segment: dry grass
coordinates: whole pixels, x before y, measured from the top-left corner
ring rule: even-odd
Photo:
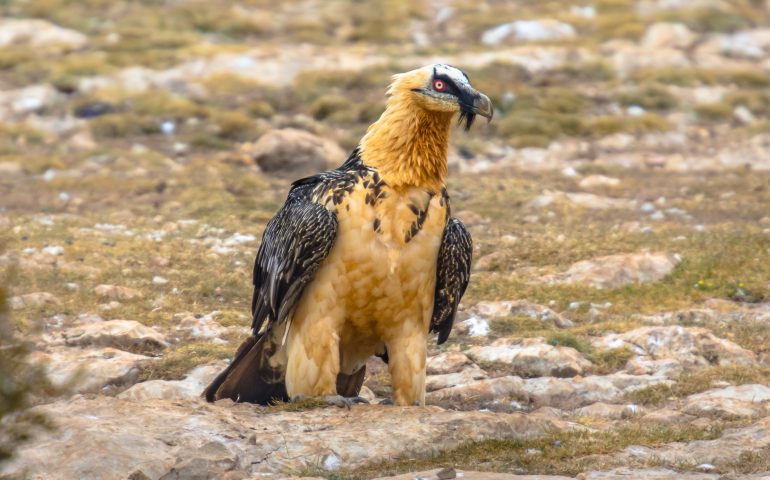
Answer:
[[[537,439],[518,439],[489,441],[467,444],[456,449],[435,454],[429,457],[420,459],[396,460],[334,475],[319,471],[304,473],[339,479],[362,479],[444,467],[453,467],[464,470],[495,471],[514,473],[565,475],[573,475],[596,468],[611,468],[614,464],[604,456],[618,452],[631,445],[638,445],[651,447],[673,442],[713,439],[720,435],[722,429],[717,425],[707,429],[688,425],[669,427],[632,423],[624,426],[603,431],[591,432],[583,430],[577,431],[553,432]]]

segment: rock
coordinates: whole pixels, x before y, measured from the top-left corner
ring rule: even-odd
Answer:
[[[593,341],[593,345],[598,348],[610,348],[628,347],[636,356],[658,361],[669,359],[677,362],[684,368],[701,367],[715,365],[723,366],[732,365],[753,365],[756,361],[756,355],[728,340],[719,338],[706,328],[690,328],[678,326],[654,326],[640,328],[621,334],[609,334]]]
[[[551,41],[576,37],[575,29],[570,25],[566,23],[551,19],[542,19],[540,20],[521,20],[501,25],[485,31],[482,35],[481,42],[487,45],[496,45],[513,40],[516,41]]]
[[[564,273],[548,276],[543,279],[549,283],[581,283],[596,288],[607,288],[612,289],[636,283],[645,283],[658,281],[669,275],[680,261],[678,256],[661,252],[611,255],[577,262],[571,266]]]
[[[644,355],[645,356],[635,356],[629,359],[624,368],[627,373],[634,375],[643,375],[647,374],[651,375],[660,376],[667,378],[677,378],[683,373],[684,369],[683,365],[677,360],[673,358],[656,359],[652,357]]]
[[[669,384],[668,380],[647,375],[630,375],[623,373],[615,373],[610,375],[581,377],[558,379],[560,378],[545,377],[528,379],[524,381],[524,389],[529,400],[536,406],[550,406],[565,409],[572,409],[598,402],[618,402],[623,400],[625,394],[640,389],[659,384]]]
[[[465,210],[458,211],[454,216],[459,219],[468,227],[476,226],[488,222],[481,215],[471,210]]]
[[[652,56],[645,46],[638,46],[629,41],[621,40],[611,40],[601,46],[600,53],[606,56],[613,67],[623,78],[640,69],[675,68],[685,68],[691,66],[691,62],[688,57],[686,52],[673,48],[657,48]]]
[[[661,48],[672,48],[685,49],[691,46],[696,40],[696,36],[686,25],[679,23],[656,23],[649,26],[644,36],[641,41],[641,45],[647,49],[653,50]]]
[[[44,20],[32,19],[15,19],[5,18],[0,20],[0,47],[14,45],[29,45],[35,47],[44,47],[51,46],[75,49],[87,46],[88,36],[74,30],[62,28]]]
[[[474,306],[473,310],[481,316],[488,317],[523,316],[551,323],[561,328],[567,328],[573,325],[572,321],[555,312],[549,308],[526,300],[516,300],[512,301],[483,301],[479,302]]]
[[[128,287],[118,286],[106,284],[95,286],[94,293],[99,296],[106,299],[126,301],[127,300],[141,299],[144,295],[139,291]]]
[[[622,373],[615,373],[610,375],[567,378],[544,377],[525,379],[515,376],[508,376],[482,380],[467,384],[443,389],[428,393],[426,397],[426,403],[456,408],[477,408],[485,404],[506,401],[513,398],[532,403],[536,407],[554,407],[564,409],[573,409],[598,402],[621,402],[625,394],[635,390],[659,384],[670,384],[670,380],[646,375],[630,375]]]
[[[310,175],[341,163],[344,159],[345,155],[338,145],[306,131],[290,128],[271,130],[262,135],[252,148],[250,154],[258,166],[266,173],[294,176]]]
[[[624,467],[614,469],[605,471],[593,471],[582,474],[577,477],[580,480],[626,480],[630,479],[639,480],[672,480],[676,479],[687,480],[719,480],[720,475],[716,474],[694,473],[685,473],[665,468],[657,468],[641,469]]]
[[[487,378],[487,373],[476,365],[473,365],[459,372],[434,375],[428,375],[426,379],[426,388],[428,392],[470,383],[479,380]]]
[[[36,407],[31,412],[45,415],[58,429],[41,432],[30,442],[21,445],[13,459],[0,467],[0,475],[14,476],[25,470],[31,478],[62,479],[84,478],[123,479],[137,471],[150,478],[193,478],[196,471],[205,473],[204,478],[219,478],[228,470],[252,478],[260,474],[301,471],[322,466],[334,469],[351,469],[386,460],[421,457],[472,441],[509,438],[530,439],[568,426],[565,422],[541,416],[476,412],[452,412],[433,407],[420,408],[371,405],[355,406],[349,411],[327,408],[298,412],[275,412],[248,404],[235,404],[229,400],[211,404],[200,401],[147,400],[140,403],[106,396],[80,397]]]
[[[426,364],[426,370],[428,375],[436,375],[454,373],[464,370],[468,366],[472,365],[472,361],[463,353],[459,352],[445,352],[428,358]]]
[[[475,315],[473,315],[455,325],[454,330],[459,334],[464,334],[473,337],[484,337],[488,336],[490,331],[489,322],[485,319]]]
[[[475,382],[434,391],[426,394],[426,403],[430,405],[440,405],[455,408],[477,408],[481,403],[504,400],[510,397],[522,399],[527,399],[524,387],[524,382],[519,376],[506,376],[497,378],[481,380]]]
[[[21,175],[24,173],[24,169],[20,162],[7,161],[0,161],[0,174],[6,176],[10,176]]]
[[[118,398],[136,402],[142,402],[153,399],[174,400],[192,400],[198,398],[206,387],[225,366],[222,362],[212,365],[207,365],[196,367],[182,380],[152,380],[136,384],[119,394]]]
[[[578,184],[580,188],[586,189],[590,189],[600,187],[617,187],[620,183],[620,179],[597,174],[595,175],[590,175],[580,180]]]
[[[602,402],[598,402],[578,409],[573,412],[576,416],[583,417],[603,418],[616,420],[640,416],[644,414],[644,409],[638,405],[632,404],[621,405],[615,404],[609,404]]]
[[[54,103],[59,96],[54,88],[48,85],[32,85],[20,89],[0,91],[0,116],[12,115],[21,116],[28,114],[39,112]]]
[[[507,261],[507,257],[503,251],[496,251],[483,256],[477,260],[473,266],[473,271],[479,272],[494,271],[502,270],[504,268]]]
[[[739,122],[746,125],[756,122],[756,118],[752,112],[744,105],[738,105],[733,111],[733,117]]]
[[[414,480],[418,479],[427,480],[446,480],[456,478],[466,480],[572,480],[573,477],[569,477],[549,475],[520,475],[508,473],[484,472],[451,469],[453,472],[448,472],[449,469],[436,469],[427,471],[407,473],[395,476],[381,477],[374,480]]]
[[[112,320],[100,322],[86,323],[65,330],[62,335],[66,344],[70,346],[100,346],[146,351],[155,351],[163,349],[169,345],[164,335],[156,330],[131,320]]]
[[[543,376],[570,377],[581,374],[592,366],[591,362],[587,360],[576,350],[570,347],[554,346],[548,344],[543,338],[528,338],[522,339],[502,338],[495,341],[491,345],[472,347],[464,353],[477,362],[503,364],[510,369],[511,373],[526,377]]]
[[[756,29],[737,32],[729,35],[717,36],[710,41],[716,43],[721,54],[733,58],[738,58],[752,60],[763,59],[770,48],[770,29]],[[710,48],[708,44],[701,47],[704,49]]]
[[[683,411],[691,415],[712,417],[727,420],[736,420],[746,418],[756,418],[764,415],[766,411],[765,406],[770,399],[770,387],[757,384],[751,384],[710,390],[687,397]]]
[[[663,425],[677,425],[689,423],[695,420],[695,416],[686,414],[676,410],[666,409],[661,409],[656,411],[650,412],[642,416],[641,421],[644,422]]]
[[[57,297],[50,293],[46,292],[36,292],[12,297],[9,300],[9,304],[12,309],[19,309],[29,307],[40,307],[46,305],[60,305],[61,301]]]
[[[577,206],[590,209],[602,210],[615,209],[636,209],[636,201],[628,199],[607,197],[588,193],[575,193],[555,191],[548,191],[534,199],[528,204],[528,208],[541,208],[549,206],[555,203],[570,203]]]
[[[236,326],[226,327],[222,325],[214,320],[220,313],[218,310],[205,315],[195,315],[188,313],[183,313],[175,314],[173,319],[176,323],[176,329],[180,331],[184,332],[194,338],[203,339],[215,339],[224,337],[230,335],[242,336],[249,333],[250,329],[245,326]]]
[[[224,472],[228,472],[234,469],[237,463],[237,456],[234,454],[220,442],[215,441],[211,441],[196,449],[195,455],[190,458],[179,457],[170,471],[161,477],[160,480],[174,480],[219,478]]]
[[[55,386],[70,389],[75,393],[92,392],[97,392],[106,386],[123,386],[133,384],[138,378],[142,365],[155,359],[111,348],[93,349],[87,349],[60,347],[54,347],[46,352],[33,352],[30,357],[30,362],[34,364],[44,364],[47,376]]]

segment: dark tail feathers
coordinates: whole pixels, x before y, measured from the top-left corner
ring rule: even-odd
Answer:
[[[251,336],[243,342],[237,351],[233,360],[224,371],[219,374],[204,391],[202,395],[209,403],[225,398],[229,398],[237,402],[247,402],[265,405],[280,401],[288,401],[285,384],[280,373],[270,370],[263,361],[264,349],[267,337],[261,334],[256,336]],[[269,378],[277,378],[273,383],[265,380]]]

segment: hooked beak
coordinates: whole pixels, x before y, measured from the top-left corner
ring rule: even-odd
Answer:
[[[492,103],[488,97],[482,93],[478,92],[473,102],[473,112],[486,118],[491,121],[494,112],[493,108]]]

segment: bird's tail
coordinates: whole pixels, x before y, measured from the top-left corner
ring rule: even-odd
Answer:
[[[271,366],[269,359],[274,350],[274,344],[269,340],[271,336],[261,333],[250,337],[243,342],[236,352],[233,360],[224,371],[219,374],[204,391],[202,395],[208,402],[229,398],[237,402],[246,402],[266,405],[278,401],[288,401],[282,367],[275,368]]]
[[[236,402],[246,402],[266,405],[276,402],[289,400],[285,383],[285,365],[280,360],[282,355],[276,355],[283,346],[279,333],[269,329],[265,332],[251,336],[244,341],[237,350],[233,360],[211,383],[201,395],[209,402],[229,398]],[[347,397],[357,396],[361,389],[365,376],[366,369],[364,365],[351,374],[339,373],[336,384],[338,394]]]

